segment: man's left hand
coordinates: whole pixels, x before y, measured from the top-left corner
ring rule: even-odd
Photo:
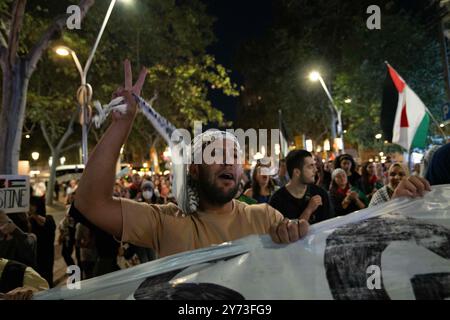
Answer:
[[[275,243],[285,244],[289,243],[294,242],[305,236],[308,232],[309,224],[306,220],[302,219],[296,220],[291,220],[286,218],[281,221],[278,225],[271,226],[270,231],[270,235],[272,239]]]
[[[429,182],[425,179],[421,177],[415,176],[411,176],[406,179],[402,180],[395,190],[392,198],[405,197],[409,197],[413,198],[422,197],[426,191],[432,191]]]

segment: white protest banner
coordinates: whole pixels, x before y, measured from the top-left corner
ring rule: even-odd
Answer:
[[[366,299],[450,299],[450,185],[435,186],[424,198],[415,200],[407,199],[397,199],[387,203],[313,225],[305,238],[289,245],[279,245],[272,242],[269,236],[252,236],[229,243],[175,255],[81,282],[80,290],[69,290],[65,288],[58,288],[35,294],[34,299],[203,299],[272,299],[330,299],[343,300]]]
[[[30,189],[29,176],[21,175],[0,175],[0,210],[6,213],[23,212],[28,212],[29,210]]]

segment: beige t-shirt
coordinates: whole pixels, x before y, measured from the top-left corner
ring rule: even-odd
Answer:
[[[175,204],[159,205],[152,205],[121,198],[123,223],[122,241],[131,243],[140,246],[152,248],[162,257],[178,253],[238,239],[253,234],[265,234],[269,232],[270,226],[283,220],[282,214],[266,204],[250,205],[233,199],[233,210],[228,214],[218,214],[214,212],[200,212],[190,215],[184,215],[181,210]]]

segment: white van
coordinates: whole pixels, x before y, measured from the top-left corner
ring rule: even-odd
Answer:
[[[76,164],[74,165],[66,165],[58,166],[56,169],[56,181],[60,184],[69,181],[73,179],[75,180],[79,180],[80,179],[85,167],[84,164]]]

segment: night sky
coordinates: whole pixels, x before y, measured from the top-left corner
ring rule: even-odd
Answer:
[[[270,26],[272,22],[272,0],[261,0],[257,1],[253,0],[204,0],[208,7],[208,13],[217,19],[214,25],[214,33],[217,39],[216,43],[208,49],[208,53],[212,54],[216,57],[216,61],[231,70],[235,69],[233,63],[238,48],[243,42],[263,36],[265,32]],[[234,121],[236,118],[236,113],[238,97],[228,97],[218,93],[212,93],[210,96],[214,106],[224,112],[226,120]],[[234,71],[231,74],[231,80],[240,86],[242,84],[243,76]]]

